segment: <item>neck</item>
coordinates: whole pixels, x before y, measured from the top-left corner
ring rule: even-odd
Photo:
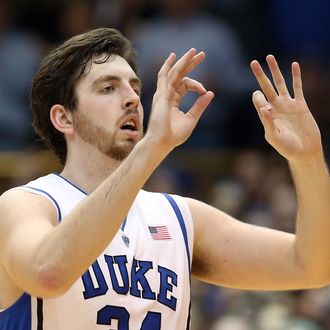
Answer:
[[[78,155],[68,155],[66,163],[61,174],[65,178],[84,191],[88,194],[92,192],[109,176],[118,168],[121,163],[121,161],[114,160],[103,154],[97,151],[97,154],[93,153],[85,153],[82,157],[78,157]]]

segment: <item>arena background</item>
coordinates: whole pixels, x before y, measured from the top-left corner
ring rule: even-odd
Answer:
[[[277,57],[286,77],[290,82],[290,63],[296,59],[301,64],[306,99],[320,127],[327,160],[330,152],[330,62],[330,2],[323,0],[153,0],[0,0],[0,192],[42,174],[61,169],[56,158],[39,143],[32,130],[28,99],[31,80],[43,55],[66,38],[96,27],[106,26],[118,28],[131,40],[138,51],[143,83],[143,102],[147,120],[159,65],[171,50],[181,54],[191,46],[207,52],[207,59],[194,74],[211,90],[215,91],[216,97],[188,142],[173,152],[154,174],[146,185],[146,189],[178,193],[203,200],[244,221],[292,232],[294,227],[296,199],[286,162],[264,140],[262,127],[252,105],[251,96],[257,85],[249,69],[249,61],[257,59],[264,64],[265,55],[272,53]],[[250,292],[211,286],[193,281],[192,330],[330,330],[330,288],[284,292]],[[184,99],[184,108],[193,102],[193,95]]]

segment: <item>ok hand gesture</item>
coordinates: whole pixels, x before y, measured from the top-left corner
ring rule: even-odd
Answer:
[[[262,90],[253,92],[253,102],[264,127],[266,140],[281,154],[291,162],[301,161],[309,157],[322,154],[321,138],[319,129],[306,103],[303,93],[300,68],[297,62],[292,63],[292,74],[294,98],[291,97],[287,88],[285,81],[274,56],[268,55],[266,58],[269,69],[270,69],[274,84],[268,78],[257,61],[251,61],[251,68]]]
[[[214,96],[212,92],[206,90],[200,82],[187,77],[187,75],[201,63],[205,58],[205,52],[196,53],[196,50],[192,48],[187,52],[177,61],[175,53],[171,53],[162,66],[158,74],[157,89],[153,99],[152,110],[146,136],[152,137],[154,143],[156,142],[158,147],[168,152],[185,141],[191,134],[202,114]],[[183,97],[188,91],[196,93],[200,95],[190,109],[186,112],[180,111],[180,103]]]

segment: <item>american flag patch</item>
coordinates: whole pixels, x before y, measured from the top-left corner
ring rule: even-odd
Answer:
[[[169,234],[168,230],[166,226],[148,226],[149,230],[149,231],[151,235],[154,240],[171,240],[171,238]]]

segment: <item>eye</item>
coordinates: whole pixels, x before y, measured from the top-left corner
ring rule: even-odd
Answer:
[[[141,91],[139,88],[134,88],[135,93],[140,97],[142,92]]]
[[[131,87],[138,96],[141,97],[142,92],[142,88],[141,88],[140,84],[134,84],[136,83],[132,84],[131,83]]]
[[[115,87],[111,85],[107,85],[103,87],[102,87],[100,91],[100,93],[104,94],[109,93],[115,90]]]

